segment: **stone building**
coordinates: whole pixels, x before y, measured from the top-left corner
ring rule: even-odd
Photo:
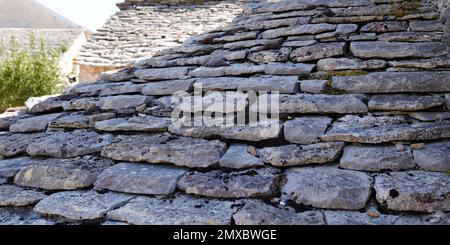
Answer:
[[[141,0],[127,0],[117,6],[121,9],[105,23],[104,27],[98,30],[89,40],[81,52],[78,61],[81,70],[80,81],[91,81],[96,79],[99,73],[125,67],[145,57],[149,57],[163,49],[179,45],[191,36],[225,25],[242,12],[242,3],[249,0]]]
[[[95,223],[99,224],[174,225],[261,225],[364,224],[385,225],[450,224],[450,64],[448,34],[448,1],[356,0],[287,0],[274,3],[253,3],[244,8],[244,15],[229,24],[193,37],[181,45],[160,51],[154,56],[115,73],[105,74],[96,82],[77,84],[58,96],[30,99],[25,111],[0,115],[0,216],[0,223],[25,224]],[[233,126],[222,123],[191,125],[189,115],[202,115],[205,123],[221,115],[233,120],[248,112],[258,112],[258,104],[250,95],[266,96],[268,91],[274,100],[279,93],[277,117],[264,118],[254,125],[251,118]],[[235,91],[247,92],[241,101],[231,100],[233,107],[223,107],[224,94]],[[198,99],[200,106],[177,102],[172,98]]]
[[[76,63],[76,58],[83,45],[87,42],[87,38],[90,33],[78,25],[68,20],[37,2],[32,0],[0,0],[0,47],[7,51],[11,49],[10,45],[12,37],[16,40],[19,47],[29,47],[31,39],[29,38],[34,37],[37,41],[44,40],[49,48],[55,48],[64,47],[65,52],[61,54],[59,64],[62,74],[76,78],[78,71],[78,67]]]

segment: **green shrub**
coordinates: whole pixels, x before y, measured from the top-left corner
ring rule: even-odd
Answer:
[[[8,51],[0,49],[0,113],[9,108],[23,105],[26,100],[30,97],[40,96],[57,93],[62,91],[64,83],[60,73],[58,62],[61,52],[61,48],[53,49],[48,48],[44,40],[36,41],[34,34],[30,34],[30,44],[26,47],[19,47],[14,37],[9,46],[11,47]]]

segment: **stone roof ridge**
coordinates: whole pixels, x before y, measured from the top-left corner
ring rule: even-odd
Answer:
[[[364,224],[390,225],[397,224],[450,224],[450,63],[448,37],[449,25],[440,18],[448,15],[448,9],[433,1],[367,0],[342,1],[294,0],[276,3],[255,4],[253,10],[228,25],[192,37],[182,45],[160,51],[154,56],[119,71],[106,73],[97,81],[75,85],[62,94],[27,100],[26,108],[8,111],[0,116],[0,198],[2,222],[23,223],[80,223],[153,225],[170,224],[174,225],[207,224],[213,225]],[[10,207],[29,206],[26,213],[13,213]],[[264,101],[276,106],[261,109]]]

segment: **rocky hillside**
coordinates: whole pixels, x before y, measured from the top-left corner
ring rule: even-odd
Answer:
[[[245,15],[234,20],[233,24],[191,38],[180,46],[158,52],[155,57],[139,62],[131,68],[103,76],[98,82],[78,85],[57,96],[29,99],[26,110],[11,111],[0,116],[0,177],[0,223],[29,224],[83,223],[114,224],[319,224],[450,224],[450,70],[447,1],[357,0],[289,0],[279,2],[250,4],[245,10]],[[173,111],[189,113],[207,112],[231,118],[254,110],[255,104],[248,98],[231,109],[217,106],[210,99],[221,99],[224,91],[279,92],[279,119],[270,119],[270,124],[226,126],[186,126],[170,119]],[[182,90],[194,98],[193,87],[201,84],[204,95],[201,109],[171,102],[171,95]]]

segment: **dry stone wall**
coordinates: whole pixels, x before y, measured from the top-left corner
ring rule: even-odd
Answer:
[[[232,24],[190,38],[182,45],[163,50],[119,72],[104,74],[97,82],[80,84],[67,90],[63,95],[30,99],[25,110],[10,111],[0,117],[0,181],[4,182],[0,188],[0,222],[5,223],[97,223],[124,222],[130,224],[329,224],[382,224],[387,225],[450,224],[450,61],[445,36],[445,22],[436,1],[349,0],[289,0],[272,3],[254,3],[245,8],[245,15],[234,20]],[[170,118],[173,112],[212,113],[234,119],[243,112],[253,112],[258,109],[248,96],[235,101],[232,109],[220,106],[225,91],[279,92],[279,118],[267,118],[260,124],[190,126],[181,124],[187,117]],[[172,94],[184,92],[184,98],[199,98],[202,107],[172,101]],[[26,206],[23,212],[12,212],[11,207]],[[201,84],[203,92],[194,94],[194,88]]]

